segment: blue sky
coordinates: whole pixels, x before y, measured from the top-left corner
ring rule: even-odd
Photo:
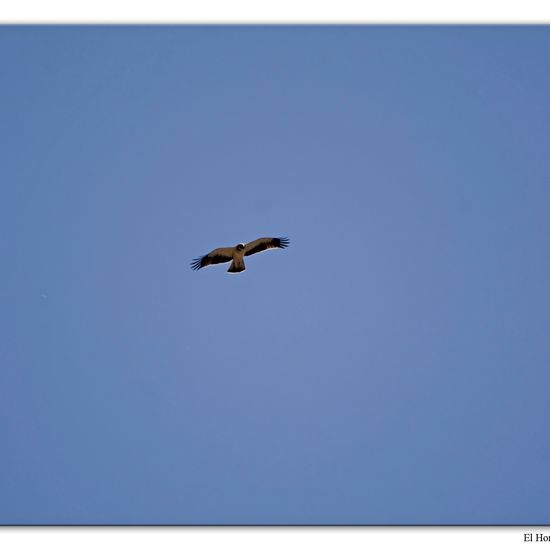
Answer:
[[[550,509],[549,425],[550,233],[550,29],[538,27],[0,27],[0,249],[3,267],[0,271],[0,523],[247,524],[467,524],[548,523]],[[245,273],[228,276],[225,265],[192,272],[188,262],[218,246],[230,246],[262,236],[289,236],[291,248],[249,257]]]

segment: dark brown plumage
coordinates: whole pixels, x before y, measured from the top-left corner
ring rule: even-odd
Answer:
[[[283,237],[281,238],[259,238],[247,244],[239,244],[234,247],[218,248],[203,256],[195,259],[191,263],[191,268],[195,271],[207,266],[232,261],[231,265],[227,271],[231,273],[243,272],[246,268],[244,262],[244,256],[248,256],[271,249],[278,248],[286,248],[289,244],[289,239]]]

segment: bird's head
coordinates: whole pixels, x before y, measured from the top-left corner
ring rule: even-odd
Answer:
[[[243,243],[240,243],[236,245],[236,250],[240,251],[243,250],[244,250],[245,246]]]

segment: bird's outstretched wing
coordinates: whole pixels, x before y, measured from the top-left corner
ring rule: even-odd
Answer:
[[[269,249],[278,248],[284,248],[288,247],[289,243],[289,239],[284,237],[280,238],[260,238],[253,241],[245,245],[245,256],[247,256],[261,252]]]
[[[229,247],[227,248],[219,248],[212,251],[208,254],[198,258],[194,259],[191,263],[191,267],[194,271],[210,265],[228,262],[233,259],[234,248]]]

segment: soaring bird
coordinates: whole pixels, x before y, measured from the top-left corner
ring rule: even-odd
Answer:
[[[195,259],[191,263],[191,269],[197,270],[207,266],[232,261],[227,271],[230,273],[239,273],[246,269],[244,262],[244,256],[249,256],[269,249],[278,248],[285,248],[289,246],[289,241],[286,237],[278,238],[271,238],[270,237],[257,239],[246,244],[240,243],[233,247],[218,248],[203,256]]]

